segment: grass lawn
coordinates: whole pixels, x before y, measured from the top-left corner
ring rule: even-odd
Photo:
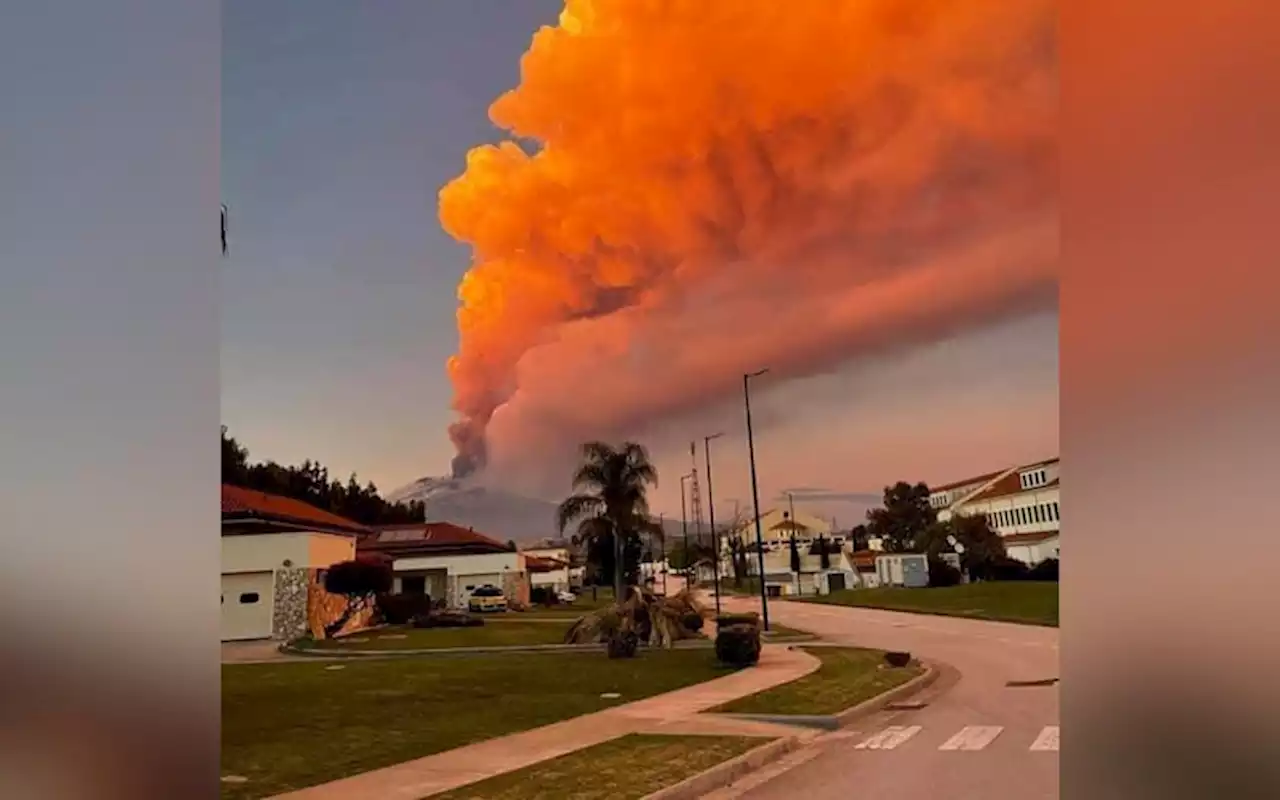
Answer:
[[[534,653],[352,661],[337,665],[322,661],[222,666],[222,775],[248,778],[245,783],[223,783],[222,797],[239,800],[269,796],[539,726],[690,685],[727,674],[708,650],[643,651],[636,659],[610,660],[599,653]],[[601,693],[619,692],[619,699],[601,699]]]
[[[980,582],[950,587],[928,588],[887,587],[843,590],[824,596],[802,598],[801,602],[820,603],[875,608],[1051,626],[1059,626],[1059,596],[1057,582],[1011,581],[1007,582]]]
[[[491,617],[485,617],[485,625],[473,628],[450,628],[418,629],[407,627],[388,628],[333,640],[312,641],[301,646],[319,650],[405,650],[443,648],[557,644],[561,643],[571,622],[524,620],[517,617]]]
[[[553,606],[533,606],[526,612],[513,612],[512,615],[522,618],[558,618],[573,619],[614,603],[614,593],[611,587],[597,587],[595,600],[589,587],[583,589],[573,604],[557,604]]]
[[[888,668],[883,661],[883,651],[857,648],[806,648],[806,651],[822,660],[822,666],[814,673],[786,684],[732,701],[712,710],[717,712],[740,713],[814,715],[835,714],[876,696],[923,673],[923,668],[916,663],[900,669]]]
[[[811,639],[816,638],[814,634],[785,626],[771,621],[768,635],[763,638],[764,642],[779,642]]]
[[[633,734],[441,794],[432,795],[430,800],[635,800],[678,782],[769,742],[765,737],[675,736]]]

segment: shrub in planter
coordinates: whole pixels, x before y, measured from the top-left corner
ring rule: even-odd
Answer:
[[[636,654],[639,642],[638,636],[633,631],[624,631],[612,634],[607,641],[607,654],[610,659],[633,658]]]
[[[759,630],[760,624],[760,616],[754,612],[741,613],[721,614],[716,619],[718,629],[738,625],[747,625],[755,627]]]
[[[697,613],[690,612],[681,616],[681,624],[687,631],[697,632],[701,631],[704,626],[705,622],[702,616]]]
[[[885,653],[884,658],[885,662],[890,666],[896,668],[906,667],[911,662],[911,656],[910,652],[892,651]]]
[[[758,662],[761,650],[760,628],[754,624],[741,624],[725,625],[721,624],[715,640],[715,650],[717,658],[723,664],[739,668],[753,666]]]
[[[928,562],[929,582],[929,587],[939,587],[954,586],[962,583],[962,576],[959,570],[945,561],[931,558]]]
[[[410,623],[417,616],[429,614],[432,607],[432,601],[429,595],[421,594],[400,594],[382,594],[377,597],[377,607],[383,621],[392,625],[402,625]]]

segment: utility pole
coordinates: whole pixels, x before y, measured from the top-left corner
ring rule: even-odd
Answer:
[[[686,502],[685,481],[691,477],[690,474],[683,474],[680,479],[681,491],[682,524],[684,569],[687,589],[690,575],[690,555],[688,533],[688,520]]]
[[[705,460],[707,475],[708,503],[713,549],[713,572],[715,588],[716,611],[718,620],[721,614],[721,591],[719,570],[720,556],[719,540],[715,525],[713,492],[712,487],[712,471],[709,445],[711,440],[721,437],[722,432],[704,437]]]
[[[697,546],[701,547],[702,523],[702,514],[696,457],[696,442],[690,442],[692,466],[691,475],[691,494],[690,498],[691,510],[695,531],[695,541]]]
[[[762,536],[756,467],[755,462],[749,394],[749,379],[765,374],[768,370],[765,368],[752,373],[743,374],[744,399],[752,490],[753,510],[755,517],[756,540],[762,608],[762,619],[764,631],[769,632],[768,601],[765,580],[764,552]]]

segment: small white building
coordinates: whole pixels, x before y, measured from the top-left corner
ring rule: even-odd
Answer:
[[[531,588],[546,587],[555,592],[563,592],[570,591],[572,586],[572,573],[568,549],[545,549],[521,551],[525,554],[525,566],[529,576]]]
[[[930,503],[937,510],[939,521],[945,521],[956,515],[986,514],[991,526],[1002,538],[1009,556],[1030,565],[1036,564],[1048,558],[1058,558],[1061,525],[1059,489],[1059,459],[1053,459],[1015,467],[934,488],[931,492]]]
[[[768,595],[781,597],[823,595],[859,585],[858,575],[849,554],[842,550],[830,551],[828,557],[829,566],[823,569],[821,554],[811,554],[809,546],[800,547],[797,541],[797,546],[800,551],[800,572],[792,571],[790,544],[780,549],[768,550],[764,553],[765,588]],[[754,577],[759,571],[757,553],[751,552],[746,560],[747,575]]]
[[[393,593],[424,594],[452,608],[465,608],[471,592],[482,586],[491,585],[500,588],[512,604],[528,604],[530,584],[526,567],[526,556],[495,539],[470,529],[444,522],[432,522],[378,527],[373,535],[359,541],[359,552],[378,553],[391,559],[393,574]]]
[[[367,527],[294,499],[224,484],[221,490],[221,641],[273,638],[289,640],[303,635],[311,626],[310,613],[323,589],[323,571],[334,564],[355,558],[357,538],[369,532]]]

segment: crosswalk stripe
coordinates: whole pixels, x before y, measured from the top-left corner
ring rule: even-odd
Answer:
[[[879,732],[867,738],[855,746],[855,749],[864,750],[891,750],[902,744],[920,732],[921,726],[915,725],[913,726],[890,726]]]
[[[938,749],[942,751],[975,751],[982,750],[996,738],[1003,730],[1003,726],[966,726],[941,745]]]
[[[1030,751],[1059,751],[1060,727],[1056,726],[1045,726],[1030,747]]]

